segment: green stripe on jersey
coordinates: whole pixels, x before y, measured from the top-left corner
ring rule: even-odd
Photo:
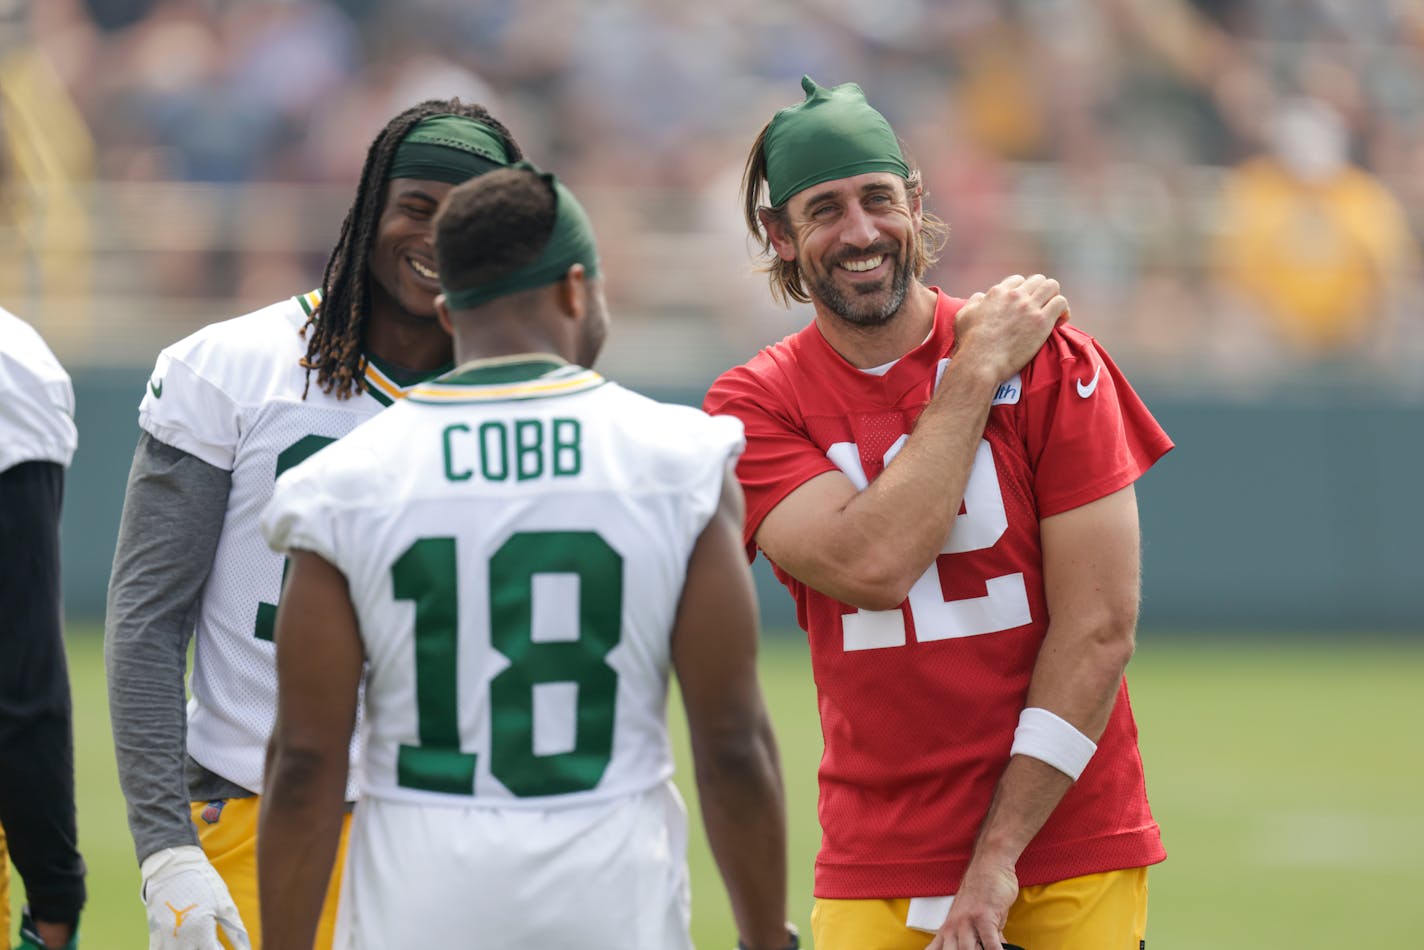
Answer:
[[[412,370],[397,366],[368,353],[365,357],[368,367],[373,367],[378,370],[393,384],[398,388],[405,389],[450,372],[454,367],[454,363],[448,363],[429,371]]]
[[[374,399],[383,407],[389,407],[393,405],[395,400],[380,389],[368,383],[365,390],[367,395]]]
[[[305,294],[299,295],[294,298],[302,308],[306,316],[311,317],[320,303],[322,298],[322,292],[319,288]]]
[[[407,395],[415,385],[430,379],[449,369],[449,365],[426,372],[412,371],[388,364],[368,354],[363,361],[363,374],[366,385],[366,392],[385,408]]]
[[[594,371],[566,363],[552,356],[536,355],[473,361],[438,379],[413,387],[408,397],[414,401],[425,403],[458,403],[504,401],[518,401],[559,396],[580,392],[602,385],[606,381]]]

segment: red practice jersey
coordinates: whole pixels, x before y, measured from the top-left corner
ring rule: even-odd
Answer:
[[[862,611],[815,591],[775,568],[796,601],[799,623],[808,634],[825,747],[819,774],[822,845],[816,864],[816,897],[846,899],[955,894],[1010,749],[1047,622],[1039,521],[1126,488],[1173,445],[1097,341],[1070,325],[1057,329],[1027,368],[999,387],[958,516],[941,554],[895,611]],[[804,481],[838,469],[862,489],[880,473],[906,439],[948,363],[959,300],[940,294],[931,338],[878,376],[853,368],[830,347],[814,324],[719,377],[704,402],[708,413],[735,415],[746,425],[747,447],[737,470],[747,498],[746,542],[754,555],[753,538],[765,515]],[[1097,752],[1018,862],[1021,886],[1159,862],[1166,856],[1149,807],[1125,679]]]

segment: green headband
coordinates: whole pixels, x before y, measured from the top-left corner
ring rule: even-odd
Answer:
[[[507,166],[510,160],[503,138],[489,126],[473,118],[449,114],[441,114],[424,118],[408,133],[397,148],[387,179],[404,178],[431,180],[457,184],[494,169]]]
[[[860,87],[850,82],[826,90],[807,76],[802,77],[805,101],[778,111],[766,130],[763,145],[770,204],[777,208],[793,195],[813,185],[868,172],[892,172],[906,179],[911,174],[894,132],[885,118],[868,104]]]
[[[552,284],[564,277],[574,263],[582,264],[588,277],[596,277],[599,272],[598,255],[591,224],[584,210],[571,192],[551,174],[541,172],[527,161],[510,167],[528,171],[539,176],[555,193],[556,217],[553,229],[541,253],[535,260],[506,276],[482,285],[453,290],[442,287],[448,308],[456,311],[474,308],[499,297]]]

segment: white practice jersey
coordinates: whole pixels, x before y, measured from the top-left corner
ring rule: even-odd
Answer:
[[[367,657],[361,796],[422,804],[573,807],[647,790],[670,777],[673,765],[665,724],[670,638],[692,548],[717,506],[726,469],[743,445],[740,421],[649,400],[581,368],[537,356],[476,363],[412,390],[409,399],[281,478],[262,525],[275,550],[311,549],[337,566],[348,579]]]
[[[373,364],[366,365],[367,392],[344,400],[323,392],[314,381],[303,399],[308,374],[299,364],[307,349],[300,332],[319,297],[315,291],[203,329],[161,351],[140,407],[140,426],[158,440],[232,473],[231,488],[222,531],[198,614],[188,719],[188,752],[205,768],[256,793],[261,790],[265,749],[276,714],[275,654],[271,638],[285,561],[267,546],[259,530],[259,515],[271,496],[276,476],[342,436],[401,397],[405,391]]]
[[[70,378],[39,334],[26,322],[0,307],[0,472],[25,462],[42,461],[68,466],[77,447],[77,433],[74,421],[75,400]]]

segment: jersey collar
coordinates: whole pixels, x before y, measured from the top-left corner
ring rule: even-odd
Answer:
[[[363,354],[362,367],[366,393],[383,406],[388,407],[406,396],[415,385],[450,371],[453,364],[447,364],[425,372],[408,370],[383,361],[371,354]],[[300,306],[305,316],[309,319],[315,314],[323,299],[323,291],[319,288],[293,298]]]
[[[897,402],[904,394],[923,385],[926,379],[935,379],[940,359],[948,355],[954,340],[954,317],[963,302],[950,297],[937,287],[931,287],[937,296],[933,325],[929,335],[923,342],[900,357],[882,373],[873,374],[852,365],[831,346],[814,322],[802,332],[807,345],[821,350],[838,378],[844,380],[844,385],[855,387],[858,391],[875,393],[888,404]]]
[[[367,353],[364,359],[363,373],[366,384],[366,392],[384,406],[390,406],[396,401],[406,397],[420,384],[450,371],[450,364],[425,372],[411,371],[384,362]]]
[[[567,362],[552,354],[533,353],[469,361],[441,377],[415,386],[409,393],[410,401],[428,403],[459,403],[526,400],[566,395],[594,388],[607,382],[599,373]]]

